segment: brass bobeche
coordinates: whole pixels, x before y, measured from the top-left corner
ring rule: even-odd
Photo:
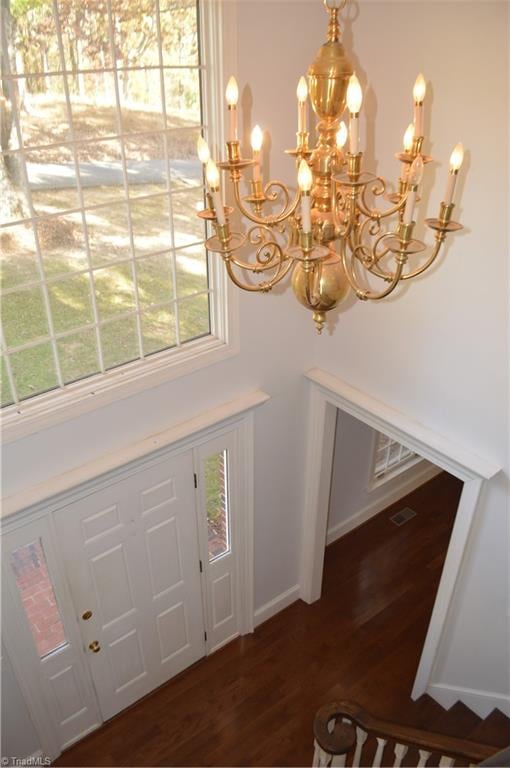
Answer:
[[[231,231],[229,221],[220,227],[210,210],[201,213],[202,218],[212,220],[216,234],[207,241],[207,249],[221,253],[229,276],[238,287],[248,291],[268,291],[292,272],[292,287],[298,301],[312,312],[317,331],[321,333],[326,321],[326,313],[338,305],[352,289],[360,300],[381,300],[393,292],[399,283],[423,273],[436,259],[448,233],[461,229],[461,225],[452,220],[453,205],[441,203],[437,218],[424,221],[435,233],[435,243],[429,256],[413,267],[408,266],[412,257],[426,249],[424,243],[413,238],[414,222],[404,225],[404,212],[409,194],[416,195],[416,187],[399,177],[395,192],[388,193],[385,179],[363,170],[363,153],[344,153],[336,146],[336,136],[345,107],[347,89],[353,68],[340,41],[339,12],[347,0],[323,0],[329,15],[327,40],[320,48],[308,72],[309,93],[313,108],[318,118],[316,147],[309,149],[309,132],[299,130],[295,148],[286,151],[298,164],[305,158],[313,173],[311,200],[312,232],[303,233],[298,212],[301,195],[299,191],[293,196],[286,185],[279,181],[262,182],[258,177],[250,182],[250,194],[243,197],[241,190],[242,173],[256,163],[242,157],[239,141],[227,141],[227,160],[217,165],[230,175],[236,207],[251,224],[245,236]],[[418,155],[426,165],[433,159],[423,154],[424,136],[415,136],[409,151],[395,155],[401,163],[410,166]],[[385,287],[377,291],[360,280],[362,272],[382,281]],[[238,254],[246,242],[255,249],[254,258],[245,261]],[[374,205],[375,199],[385,196],[391,206],[381,210]],[[393,229],[383,227],[384,220],[396,217],[397,223]],[[248,273],[253,276],[252,281],[240,276]]]

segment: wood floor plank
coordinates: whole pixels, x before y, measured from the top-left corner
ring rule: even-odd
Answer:
[[[326,548],[322,599],[311,606],[298,601],[257,629],[253,635],[238,639],[210,657],[199,662],[64,753],[54,764],[61,766],[145,766],[306,766],[312,764],[312,720],[319,706],[339,698],[352,699],[380,718],[494,744],[499,747],[510,742],[509,719],[495,712],[485,725],[462,705],[447,712],[426,695],[414,703],[409,697],[428,625],[461,490],[461,483],[444,473]],[[416,510],[417,516],[398,529],[388,517],[406,505]]]

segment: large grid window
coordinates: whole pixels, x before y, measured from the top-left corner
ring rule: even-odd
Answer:
[[[203,69],[200,59],[198,8],[196,0],[15,0],[2,4],[2,58],[0,194],[0,249],[2,264],[2,405],[9,405],[188,342],[211,333],[211,291],[203,225],[195,215],[204,198],[202,171],[194,147],[202,129],[201,84]]]

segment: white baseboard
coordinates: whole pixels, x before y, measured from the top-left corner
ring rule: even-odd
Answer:
[[[255,610],[254,617],[254,626],[256,627],[272,617],[299,599],[300,589],[300,585],[295,585],[274,598],[270,601]]]
[[[482,691],[468,688],[444,685],[445,684],[432,684],[427,687],[427,693],[445,709],[449,709],[459,700],[480,717],[485,718],[496,708],[510,718],[510,696],[496,692]]]
[[[348,518],[331,527],[327,532],[326,545],[330,544],[346,534],[383,510],[434,477],[443,471],[435,466],[430,464],[414,473],[409,478],[402,477],[401,482],[394,486],[383,495],[379,497]]]

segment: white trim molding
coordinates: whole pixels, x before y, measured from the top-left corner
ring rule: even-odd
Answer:
[[[24,510],[29,514],[37,507],[46,503],[50,498],[64,494],[92,481],[97,484],[98,478],[121,468],[169,446],[182,443],[199,433],[231,420],[265,403],[271,396],[260,390],[255,390],[235,399],[212,408],[191,419],[168,427],[159,433],[151,434],[124,448],[101,456],[85,464],[81,465],[3,499],[1,514],[4,528],[6,522],[4,518],[16,515],[19,519],[19,513]]]
[[[297,584],[281,593],[271,600],[256,609],[254,615],[254,622],[256,628],[295,602],[300,598],[300,586]]]
[[[494,477],[502,468],[473,453],[447,438],[434,432],[405,414],[396,410],[323,370],[314,369],[305,374],[310,383],[305,484],[302,513],[302,544],[300,578],[301,598],[310,604],[320,597],[327,528],[337,409],[344,411],[377,430],[387,434],[434,464],[462,480],[464,485],[419,666],[411,696],[415,699],[430,689],[432,669],[454,591],[475,513],[484,481]]]

